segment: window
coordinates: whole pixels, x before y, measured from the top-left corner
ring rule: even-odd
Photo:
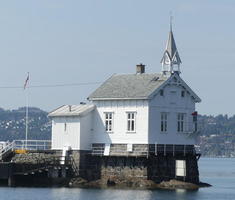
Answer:
[[[164,90],[162,88],[160,91],[160,96],[164,96]]]
[[[136,113],[134,112],[128,112],[127,115],[127,131],[130,132],[135,132],[136,126],[135,128],[136,124]]]
[[[181,97],[185,97],[185,91],[181,91]]]
[[[105,128],[107,132],[112,132],[113,130],[113,113],[109,112],[110,113],[105,113]]]
[[[185,177],[186,175],[186,164],[185,160],[176,160],[176,176],[178,176]]]
[[[185,130],[184,131],[185,123],[185,114],[183,113],[178,113],[177,122],[177,131],[180,132],[184,132]]]
[[[161,113],[161,132],[167,132],[167,113],[163,112],[165,113]]]

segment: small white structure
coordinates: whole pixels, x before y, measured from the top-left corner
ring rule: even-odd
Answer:
[[[59,108],[49,114],[52,119],[52,149],[62,150],[65,146],[69,146],[72,150],[92,150],[92,146],[103,144],[103,155],[108,155],[113,145],[125,145],[125,151],[130,152],[134,151],[135,145],[174,145],[194,145],[197,131],[197,122],[195,108],[195,104],[201,101],[200,99],[179,75],[181,62],[171,29],[169,35],[165,52],[161,61],[162,65],[162,73],[145,74],[145,66],[141,64],[137,66],[136,73],[132,74],[113,75],[91,94],[88,98],[91,104],[85,105],[66,105]]]
[[[49,115],[52,119],[52,149],[58,150],[62,150],[66,148],[70,148],[74,150],[78,150],[82,149],[85,150],[90,150],[91,133],[92,129],[91,127],[92,121],[92,112],[96,106],[93,105],[65,105],[51,112]]]

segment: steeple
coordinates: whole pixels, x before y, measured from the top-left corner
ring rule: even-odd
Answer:
[[[180,74],[180,64],[182,63],[176,46],[173,34],[172,27],[172,15],[170,18],[170,30],[167,42],[166,49],[164,52],[164,54],[161,60],[162,67],[162,71],[164,74],[169,73],[171,74],[176,73]]]

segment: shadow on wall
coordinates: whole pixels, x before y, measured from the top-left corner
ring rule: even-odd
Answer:
[[[104,121],[99,114],[96,108],[93,112],[93,117],[92,121],[93,127],[93,131],[91,132],[91,136],[90,140],[91,142],[91,146],[96,140],[95,144],[99,147],[97,149],[97,153],[101,153],[100,154],[95,156],[91,154],[92,152],[92,148],[91,151],[85,151],[81,150],[79,153],[79,161],[76,162],[79,163],[79,176],[89,181],[93,181],[96,180],[101,179],[101,173],[103,164],[104,166],[103,160],[103,156],[105,145],[106,144],[111,144],[111,139],[109,133],[106,132],[105,122]]]

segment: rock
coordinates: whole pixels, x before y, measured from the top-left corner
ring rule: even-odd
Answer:
[[[172,179],[174,180],[167,181],[163,181],[159,184],[158,185],[159,188],[166,189],[180,189],[195,190],[199,189],[199,185],[198,185],[191,183],[190,183],[176,180]]]

